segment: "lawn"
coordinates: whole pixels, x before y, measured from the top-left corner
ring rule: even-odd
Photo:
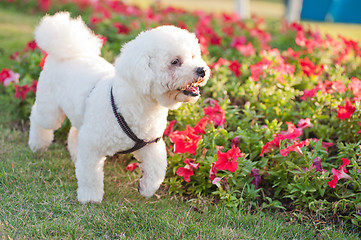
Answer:
[[[102,203],[82,205],[76,201],[76,182],[74,166],[63,142],[57,141],[47,152],[34,154],[27,146],[27,123],[14,125],[11,120],[12,110],[8,105],[0,104],[0,237],[6,239],[28,238],[33,239],[89,239],[93,238],[102,239],[347,239],[358,239],[357,235],[345,225],[331,226],[300,212],[261,211],[235,210],[226,207],[221,204],[215,204],[212,198],[191,198],[169,195],[164,185],[153,198],[145,199],[137,193],[137,181],[140,176],[139,170],[128,172],[124,170],[129,158],[110,158],[105,165],[105,195]],[[0,57],[0,68],[12,66],[7,57],[15,51],[23,49],[27,42],[32,40],[32,32],[40,16],[31,16],[12,10],[0,9],[0,44],[2,53]],[[1,91],[0,103],[4,97]]]

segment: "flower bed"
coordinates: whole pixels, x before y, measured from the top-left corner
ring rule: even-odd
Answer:
[[[361,226],[361,115],[360,111],[361,89],[361,50],[357,42],[341,37],[324,36],[302,25],[275,21],[266,21],[253,15],[251,20],[241,21],[233,14],[211,14],[199,11],[191,12],[173,8],[163,8],[157,5],[144,10],[115,1],[105,1],[93,3],[89,11],[88,24],[104,39],[103,56],[112,62],[123,43],[133,38],[142,30],[165,24],[171,24],[194,31],[200,42],[204,57],[212,69],[211,79],[203,89],[203,98],[193,105],[187,104],[169,114],[169,125],[164,134],[168,150],[168,166],[166,182],[171,193],[195,196],[212,196],[235,208],[275,208],[307,211],[320,218],[327,219],[347,219],[357,226]],[[35,90],[43,54],[32,41],[24,50],[9,57],[14,61],[13,69],[3,69],[0,74],[1,92],[10,96],[9,101],[19,109],[19,118],[27,119]],[[132,170],[138,166],[134,164],[128,170]],[[12,97],[18,98],[13,102]]]

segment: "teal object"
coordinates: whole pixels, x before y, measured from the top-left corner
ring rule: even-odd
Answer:
[[[359,0],[333,0],[330,8],[326,18],[329,21],[335,22],[354,23],[361,23],[361,1]]]
[[[303,4],[301,14],[301,18],[302,20],[321,21],[325,21],[326,16],[331,5],[333,1],[331,0],[303,0]]]

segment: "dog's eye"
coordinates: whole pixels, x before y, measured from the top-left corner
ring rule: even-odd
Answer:
[[[176,59],[171,62],[171,64],[175,66],[179,66],[181,64],[179,59]]]

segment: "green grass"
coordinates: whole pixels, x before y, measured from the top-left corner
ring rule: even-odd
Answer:
[[[322,225],[315,221],[302,221],[303,214],[254,211],[251,215],[247,210],[234,210],[226,208],[221,204],[213,205],[210,199],[186,199],[181,197],[168,195],[165,187],[158,191],[158,195],[147,200],[137,193],[137,183],[140,176],[139,170],[131,173],[123,171],[129,158],[113,158],[105,163],[105,195],[102,204],[79,204],[76,198],[77,183],[73,164],[64,144],[56,142],[45,153],[32,153],[27,145],[27,124],[23,124],[23,130],[14,129],[11,119],[13,112],[11,106],[0,103],[0,239],[93,239],[252,239],[358,239],[357,235],[342,225],[337,227]],[[0,38],[2,49],[6,49],[7,53],[0,56],[0,66],[12,66],[5,55],[13,51],[22,49],[27,41],[32,40],[32,31],[38,20],[38,16],[33,17],[17,12],[0,9]],[[5,96],[0,90],[0,102],[4,102]]]

